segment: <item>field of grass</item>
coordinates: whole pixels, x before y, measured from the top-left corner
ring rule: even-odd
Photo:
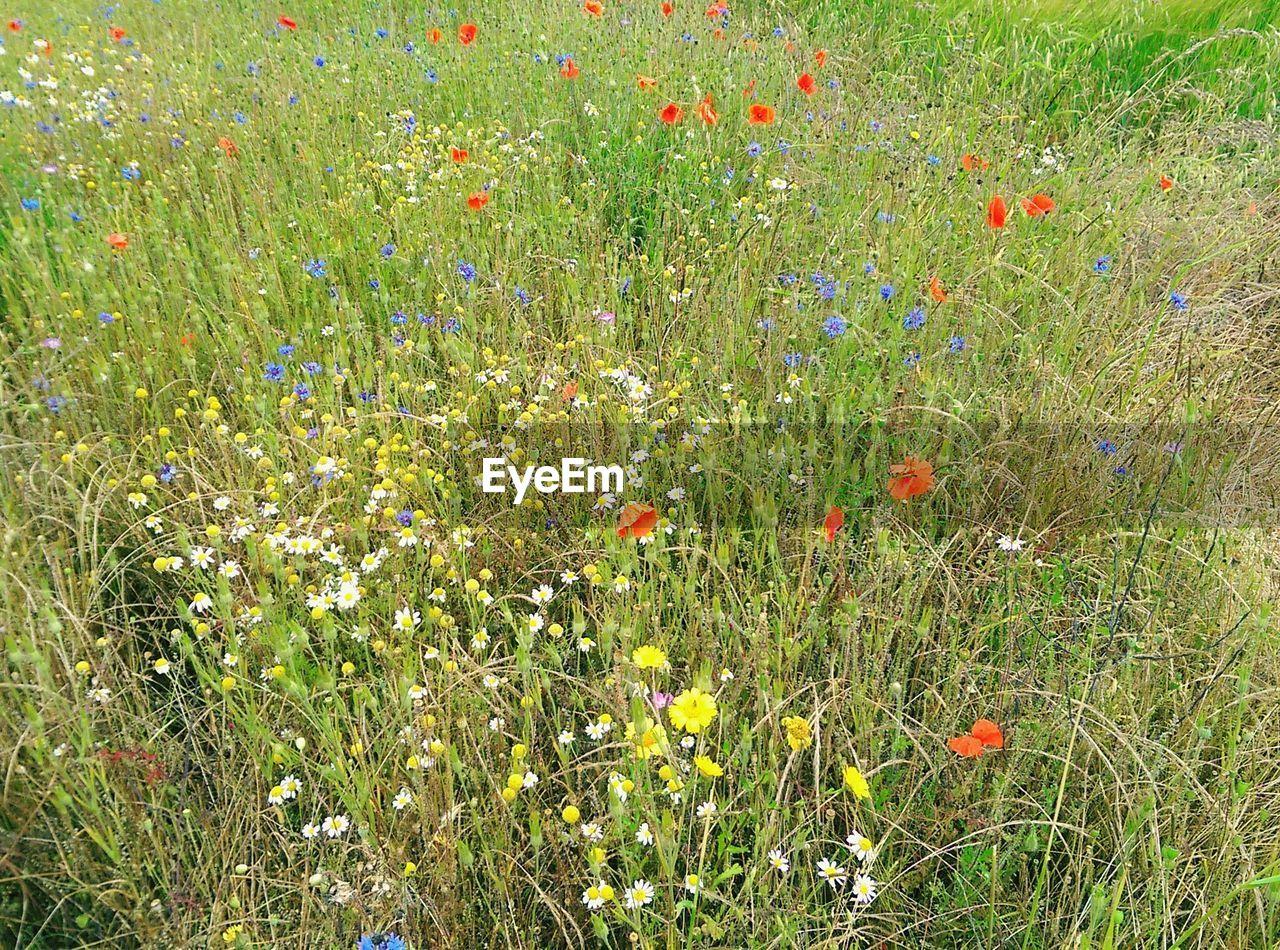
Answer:
[[[402,1],[7,0],[0,30],[0,947],[399,947],[1259,948],[1280,946],[1280,517],[1280,127],[1280,2],[810,1],[527,0],[454,6]],[[522,466],[578,457],[627,468],[622,492],[511,496],[480,491],[482,459],[498,455]],[[908,458],[930,464],[932,476],[895,481]]]

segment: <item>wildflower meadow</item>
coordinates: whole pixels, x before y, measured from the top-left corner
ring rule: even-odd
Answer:
[[[118,0],[2,0],[0,32],[0,946],[20,948],[1047,948],[1179,950],[1280,947],[1280,517],[1280,4],[1274,0],[668,0]]]

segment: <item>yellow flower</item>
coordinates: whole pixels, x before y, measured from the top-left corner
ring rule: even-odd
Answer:
[[[646,717],[638,722],[628,722],[626,728],[625,739],[633,744],[635,757],[639,759],[647,759],[656,754],[666,754],[668,747],[666,733],[662,726],[652,723]]]
[[[669,715],[673,724],[689,733],[697,733],[709,726],[716,716],[717,710],[716,702],[712,696],[697,688],[684,691],[676,697],[671,706]]]
[[[782,722],[790,748],[795,752],[810,747],[812,743],[812,729],[807,719],[800,717],[783,717]]]
[[[575,805],[567,805],[562,812],[562,817],[565,822],[571,824],[576,823],[581,817],[580,811]]]
[[[667,656],[663,650],[653,645],[643,645],[638,647],[633,651],[631,659],[640,669],[660,669],[666,664]]]
[[[709,757],[704,755],[694,756],[693,761],[700,773],[707,777],[714,778],[724,775],[724,769]]]
[[[871,795],[868,783],[856,766],[846,766],[843,771],[843,777],[846,787],[859,799],[870,799]]]

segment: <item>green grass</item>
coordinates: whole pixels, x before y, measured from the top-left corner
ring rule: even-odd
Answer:
[[[1,57],[0,206],[0,617],[7,674],[0,683],[0,942],[7,946],[352,946],[361,935],[395,930],[414,947],[1264,947],[1280,942],[1275,505],[1280,325],[1276,3],[840,3],[734,5],[721,37],[703,5],[607,2],[599,20],[568,1],[430,11],[410,4],[122,2],[108,21],[96,3],[26,3]],[[519,508],[476,487],[481,458],[550,463],[571,455],[631,466],[620,497],[533,496]],[[690,739],[645,692],[712,692],[717,715]],[[904,505],[887,494],[890,467],[909,455],[931,461],[938,483]],[[651,544],[616,536],[617,508],[652,501],[662,517]],[[869,874],[880,891],[869,905],[819,878],[820,858]],[[1006,746],[970,760],[947,746],[982,717],[1000,725]],[[360,599],[349,611],[316,599],[358,570]],[[346,832],[308,840],[305,824],[345,814]],[[644,670],[632,659],[638,646],[660,646],[670,665]],[[635,880],[652,882],[653,903],[629,909],[622,897]],[[1033,220],[1017,200],[1039,192],[1058,206]],[[986,226],[992,195],[1009,201],[1008,227]],[[749,101],[776,107],[774,126],[748,124]],[[877,849],[862,866],[844,841],[857,832]],[[832,543],[821,532],[831,504],[847,517]],[[615,898],[587,908],[582,892],[603,881]],[[784,719],[809,723],[810,739],[790,744]],[[869,781],[866,799],[844,784],[848,765]],[[695,108],[710,93],[720,121],[706,127]],[[297,797],[271,801],[285,775],[300,779]],[[678,127],[657,120],[669,100],[686,110]],[[235,577],[192,566],[201,548]],[[582,74],[563,79],[554,57],[569,52]],[[465,20],[480,27],[472,47],[455,38]],[[509,777],[539,781],[503,798]]]

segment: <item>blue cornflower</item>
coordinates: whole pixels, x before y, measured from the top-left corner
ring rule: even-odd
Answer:
[[[171,483],[177,475],[177,468],[173,464],[165,463],[160,467],[158,476],[161,482],[167,483]]]
[[[457,266],[457,272],[468,284],[475,280],[477,273],[475,268],[472,264],[460,260]]]
[[[389,36],[389,32],[384,28],[377,28],[375,31],[375,35],[380,39],[385,39]]]
[[[919,351],[914,351],[903,358],[903,365],[908,368],[913,368],[918,365],[921,359],[921,355]]]
[[[303,400],[310,398],[312,392],[305,384],[299,383],[293,388],[293,393],[298,399]]]
[[[40,200],[37,198],[31,197],[33,198],[21,198],[21,207],[27,211],[34,211],[40,209]]]
[[[772,331],[775,327],[775,322],[770,318],[761,318],[757,323],[757,327],[761,330],[768,332]]]
[[[1189,305],[1186,296],[1177,291],[1171,291],[1169,295],[1169,300],[1174,309],[1179,310],[1187,310]]]
[[[522,288],[522,287],[516,286],[514,293],[515,298],[524,306],[529,306],[531,299],[528,293]]]
[[[122,177],[128,181],[135,181],[141,178],[141,173],[139,169],[132,166],[126,166],[121,169]]]
[[[402,939],[393,933],[368,933],[356,941],[356,950],[408,950],[408,945]]]
[[[323,278],[327,276],[327,263],[326,259],[314,258],[305,262],[304,267],[306,273],[313,278]]]
[[[442,333],[457,334],[460,330],[460,322],[455,318],[449,318],[442,327]]]
[[[238,124],[245,125],[248,120],[246,115],[240,111],[236,111],[233,115],[233,120]]]
[[[823,331],[828,337],[833,339],[843,335],[847,329],[847,324],[845,320],[838,315],[833,314],[826,319],[822,326]]]
[[[875,264],[872,262],[866,262],[863,266],[863,274],[869,276],[874,274],[876,270]]]
[[[392,243],[388,243],[383,245],[380,249],[380,254],[385,260],[393,256],[396,250],[396,246]]]
[[[381,285],[379,278],[373,278],[368,281],[368,287],[373,290],[379,290]]]
[[[111,312],[103,311],[98,313],[98,319],[100,323],[109,325],[115,322],[115,318]]]
[[[1103,438],[1096,443],[1097,452],[1098,451],[1105,456],[1114,456],[1118,451],[1118,444],[1112,440]]]
[[[1093,267],[1093,272],[1100,274],[1104,274],[1108,273],[1111,267],[1112,255],[1102,255],[1095,260]]]
[[[892,223],[896,221],[896,216],[889,212],[883,211],[877,212],[877,220],[881,223]]]
[[[801,364],[803,357],[801,353],[795,352],[793,353],[784,354],[783,359],[784,365],[790,368],[795,368]]]
[[[762,146],[757,141],[751,141],[746,150],[747,154],[751,157],[758,157],[763,151]]]
[[[396,520],[402,527],[408,527],[412,525],[413,521],[413,514],[412,510],[406,508],[396,514]]]
[[[295,348],[293,344],[282,344],[277,349],[277,355],[286,358],[290,356],[295,352]]]
[[[326,64],[326,62],[322,56],[316,56],[313,62],[316,67],[324,67]]]
[[[903,318],[902,325],[905,330],[912,331],[920,329],[926,324],[926,315],[925,310],[921,307],[915,307]]]
[[[319,363],[312,361],[309,361],[302,363],[301,368],[308,376],[313,376],[321,372],[322,368]]]
[[[949,349],[951,353],[956,354],[963,352],[967,349],[967,342],[965,336],[956,335],[951,337],[949,344]]]
[[[885,284],[880,287],[880,295],[883,301],[889,301],[895,294],[895,288],[890,284]]]
[[[407,316],[403,311],[397,310],[391,315],[390,320],[391,324],[397,326],[404,325],[407,321]]]
[[[283,380],[285,373],[285,369],[283,365],[273,362],[269,362],[265,365],[263,378],[268,381],[277,382]]]

